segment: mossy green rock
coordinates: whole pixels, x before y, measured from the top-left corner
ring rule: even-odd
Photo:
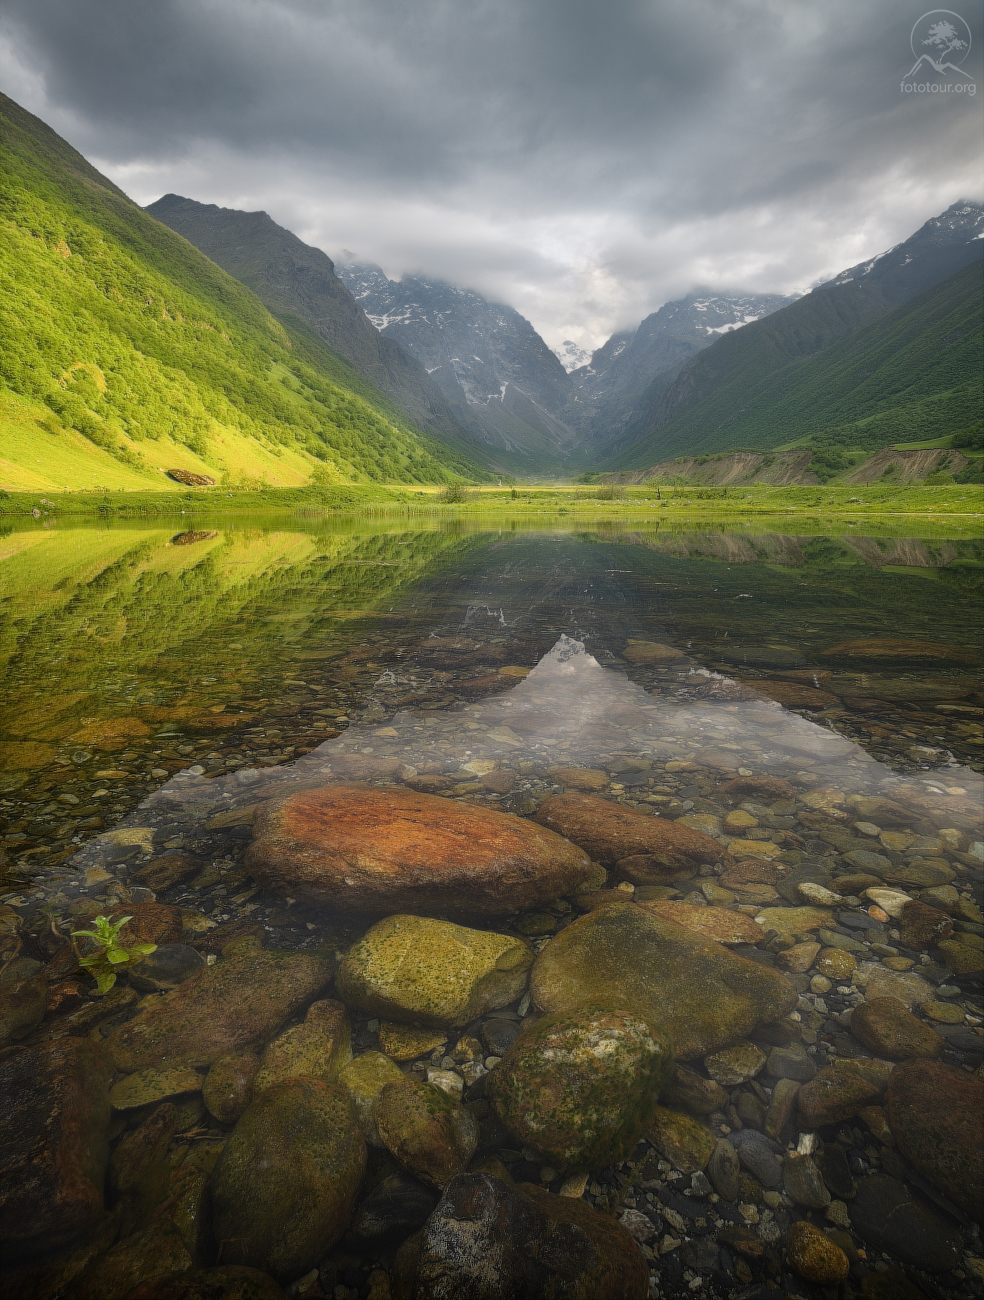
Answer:
[[[223,1262],[243,1264],[264,1270],[280,1280],[293,1280],[309,1271],[332,1247],[345,1230],[365,1171],[366,1150],[354,1104],[345,1089],[322,1080],[295,1077],[269,1087],[245,1112],[225,1146],[212,1177],[213,1224],[215,1240],[224,1242]]]
[[[229,956],[190,979],[110,1034],[107,1041],[116,1069],[127,1073],[157,1065],[205,1066],[230,1052],[256,1048],[264,1043],[327,984],[332,975],[332,961],[321,955],[255,950]]]
[[[379,922],[344,956],[336,982],[341,999],[364,1013],[395,1021],[431,1026],[464,1025],[490,1010],[504,1007],[519,997],[525,988],[532,955],[528,947],[514,937],[466,928],[449,922],[409,915],[396,915]]]
[[[193,1069],[180,1067],[164,1067],[140,1070],[120,1080],[112,1089],[110,1095],[111,1104],[115,1110],[123,1111],[135,1109],[154,1102],[169,1101],[182,1094],[201,1091],[203,1080]]]
[[[715,1148],[715,1138],[708,1128],[690,1116],[663,1106],[656,1106],[653,1118],[649,1126],[647,1136],[657,1152],[675,1168],[685,1174],[692,1174],[706,1168]]]
[[[798,994],[783,974],[731,953],[725,947],[629,903],[616,903],[579,918],[553,939],[537,957],[530,984],[535,1004],[548,1015],[577,1011],[587,1005],[634,1009],[664,1028],[674,1045],[678,1058],[689,1061],[744,1039],[759,1022],[779,1019],[795,1007]]]
[[[499,1117],[523,1144],[541,1153],[550,1164],[562,1169],[589,1169],[620,1162],[638,1141],[653,1118],[658,1095],[672,1068],[672,1048],[667,1034],[654,1021],[640,1013],[592,1008],[543,1019],[521,1034],[489,1077],[487,1088]]]
[[[307,1077],[333,1081],[342,1067],[351,1059],[351,1027],[345,1007],[339,1001],[323,1000],[312,1004],[302,1024],[287,1029],[269,1044],[263,1053],[259,1069],[253,1082],[253,1092],[256,1097],[265,1089],[288,1078]]]
[[[260,1065],[260,1057],[254,1053],[231,1053],[217,1059],[211,1065],[203,1087],[203,1099],[208,1110],[220,1123],[233,1124],[239,1119],[253,1098],[253,1084]]]
[[[454,1099],[432,1084],[418,1082],[405,1076],[401,1080],[385,1084],[377,1099],[373,1113],[379,1134],[386,1147],[409,1172],[430,1186],[442,1188],[456,1175],[463,1171],[477,1148],[478,1128],[473,1116]]]
[[[356,1106],[365,1139],[371,1146],[384,1147],[374,1117],[374,1109],[376,1101],[383,1088],[389,1083],[403,1081],[404,1075],[394,1061],[380,1052],[367,1052],[353,1059],[339,1071],[339,1081],[348,1091]]]

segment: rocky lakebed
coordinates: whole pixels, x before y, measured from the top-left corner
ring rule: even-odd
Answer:
[[[321,710],[319,742],[278,754],[194,762],[193,746],[112,826],[77,839],[0,900],[1,1300],[539,1300],[781,1300],[968,1300],[984,1289],[984,916],[980,773],[909,738],[905,763],[885,762],[818,717],[844,699],[864,718],[872,681],[927,679],[879,668],[875,641],[820,663],[761,641],[707,668],[676,643],[611,625],[605,649],[552,609],[553,632],[506,630],[501,609],[485,608],[425,638],[370,637],[327,666],[342,689],[370,664],[375,690],[348,714],[325,707],[316,667],[288,687]],[[981,709],[937,670],[918,711],[942,706],[972,720]],[[114,980],[97,989],[100,925],[116,928]],[[929,654],[929,643],[894,640],[895,656]],[[853,652],[871,668],[845,684]]]

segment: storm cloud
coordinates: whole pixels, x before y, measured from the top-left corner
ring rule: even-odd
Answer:
[[[694,286],[793,293],[902,239],[957,198],[981,198],[979,5],[964,11],[977,45],[949,81],[975,82],[978,93],[904,93],[899,86],[913,62],[909,32],[924,8],[887,0],[687,0],[687,4],[622,0],[210,0],[6,0],[2,29],[5,86],[10,94],[48,122],[143,205],[170,191],[226,206],[263,210],[334,257],[344,248],[397,276],[406,270],[449,279],[515,305],[555,346],[568,337],[588,348]]]

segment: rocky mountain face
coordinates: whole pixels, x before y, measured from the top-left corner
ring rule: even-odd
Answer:
[[[372,326],[324,252],[306,244],[263,212],[246,212],[198,202],[168,193],[145,210],[189,241],[223,269],[250,288],[274,314],[299,319],[408,415],[418,427],[466,452],[469,441],[438,386],[427,375],[422,366],[392,338],[381,336]]]
[[[681,426],[681,438],[691,450],[702,426],[704,405],[717,400],[742,409],[756,384],[788,365],[813,356],[937,285],[984,254],[984,205],[961,201],[925,223],[914,235],[886,252],[849,269],[766,318],[719,338],[713,345],[687,362],[670,382],[653,382],[642,398],[639,414],[612,447],[615,454],[637,448],[641,457],[655,459],[656,444],[649,443],[665,425]]]
[[[454,416],[487,453],[492,463],[515,472],[562,469],[577,437],[560,413],[568,407],[572,384],[562,363],[527,320],[509,306],[490,302],[477,292],[441,281],[408,275],[394,282],[375,264],[338,264],[338,274],[384,338],[394,340],[407,350],[441,389]]]
[[[782,308],[794,299],[773,294],[718,295],[705,290],[666,304],[643,320],[636,330],[616,333],[593,355],[587,364],[571,372],[573,395],[565,417],[570,424],[593,439],[615,436],[639,413],[639,402],[650,386],[668,383],[689,359],[721,337]]]

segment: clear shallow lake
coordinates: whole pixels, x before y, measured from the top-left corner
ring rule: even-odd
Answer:
[[[332,957],[345,952],[387,908],[364,916],[254,876],[247,852],[255,807],[290,792],[352,780],[365,788],[435,796],[455,807],[533,819],[546,800],[576,793],[710,838],[712,851],[679,870],[624,854],[592,883],[640,905],[682,904],[670,919],[731,915],[730,951],[787,974],[797,996],[794,1080],[841,1060],[880,1058],[849,1026],[866,987],[908,1000],[921,1024],[944,1040],[928,1054],[963,1073],[980,1066],[981,739],[984,716],[980,623],[982,544],[964,539],[803,534],[757,531],[726,523],[701,528],[411,526],[270,519],[200,521],[182,533],[142,524],[38,527],[0,537],[5,694],[0,729],[0,801],[6,880],[3,917],[6,982],[34,979],[76,923],[157,903],[186,910],[154,936],[186,975],[236,939]],[[642,1143],[628,1165],[591,1171],[581,1199],[601,1210],[647,1212],[654,1234],[636,1224],[657,1285],[673,1296],[699,1275],[718,1288],[777,1276],[720,1233],[680,1234],[673,1198],[704,1194],[662,1145]],[[418,1080],[429,1071],[485,1125],[480,1147],[522,1179],[561,1191],[567,1174],[500,1126],[482,1088],[499,1029],[460,1024],[408,1056],[387,1049],[386,1023],[351,1006],[353,1051],[390,1053]],[[175,983],[166,973],[117,982],[130,1000],[97,1023],[87,985],[66,965],[42,1023],[26,1019],[15,1040],[30,1046],[74,1021],[102,1040]],[[397,1240],[328,1241],[309,1295],[368,1294],[372,1268],[389,1269]],[[756,1040],[763,1063],[702,1121],[714,1137],[762,1130],[779,1078],[762,1071],[771,1042]],[[476,925],[518,938],[542,954],[592,902],[569,894]],[[216,1160],[234,1124],[220,1121],[186,1079],[168,1158],[176,1170],[197,1142]],[[953,930],[920,947],[900,941],[900,918],[862,894],[870,887],[924,901]],[[871,1115],[869,1128],[847,1127],[853,1174],[913,1175]],[[804,1209],[793,1197],[765,1204],[768,1178],[742,1192],[757,1209],[720,1222],[755,1226],[768,1247]],[[833,979],[782,954],[808,943],[849,956]],[[362,1195],[401,1169],[384,1148],[373,1147]],[[109,1135],[115,1143],[148,1117],[147,1107],[114,1108]],[[528,1022],[537,1012],[526,993],[492,1018]],[[392,909],[442,917],[463,911],[426,902]],[[195,1265],[215,1263],[212,1241],[190,1252]],[[934,1266],[954,1295],[962,1279]],[[911,1262],[882,1240],[893,1265]],[[92,1288],[109,1285],[88,1261]],[[885,985],[886,971],[918,984]],[[946,1231],[969,1231],[956,1212]],[[121,1202],[110,1178],[107,1207]]]

